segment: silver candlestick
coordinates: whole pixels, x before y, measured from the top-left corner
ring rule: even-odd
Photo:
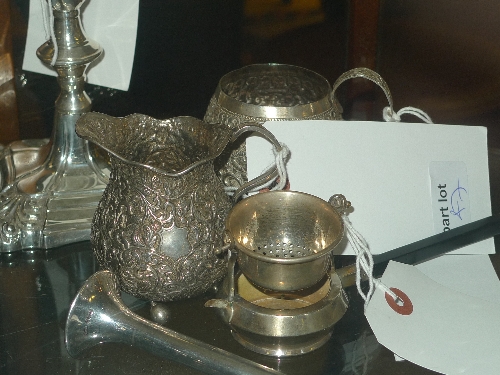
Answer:
[[[0,252],[11,252],[23,249],[36,248],[51,248],[70,243],[86,240],[90,238],[90,227],[93,215],[108,180],[109,173],[104,158],[98,158],[87,142],[78,137],[75,132],[75,124],[81,115],[90,110],[91,102],[84,90],[85,72],[89,64],[101,55],[102,49],[97,43],[87,38],[81,24],[80,7],[86,0],[47,0],[53,17],[52,38],[41,46],[37,51],[38,58],[45,64],[51,66],[56,70],[61,91],[56,103],[53,133],[50,142],[44,146],[18,151],[29,156],[25,158],[10,158],[18,163],[6,161],[5,156],[1,163],[2,171],[0,180],[5,185],[0,193]],[[23,165],[23,159],[27,164]]]

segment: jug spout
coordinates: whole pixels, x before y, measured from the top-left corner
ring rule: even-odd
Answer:
[[[150,169],[159,173],[175,176],[185,173],[197,166],[213,160],[220,155],[231,138],[232,133],[227,127],[215,124],[208,124],[194,117],[184,116],[164,120],[160,120],[141,114],[135,114],[120,118],[94,112],[81,116],[76,125],[76,131],[79,136],[99,146],[121,161]]]

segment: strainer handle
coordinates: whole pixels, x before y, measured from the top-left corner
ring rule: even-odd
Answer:
[[[277,167],[274,166],[259,176],[249,181],[241,186],[234,192],[233,201],[236,202],[240,199],[242,195],[247,193],[256,188],[274,180],[279,176]],[[272,144],[278,152],[282,149],[281,145],[272,133],[264,127],[253,124],[244,124],[234,133],[231,141],[233,142],[243,134],[249,132],[257,133]]]
[[[331,100],[337,112],[337,113],[341,114],[343,111],[342,107],[336,98],[335,93],[339,86],[344,82],[350,79],[357,78],[364,78],[373,82],[379,86],[383,91],[388,101],[391,113],[394,113],[392,95],[390,91],[389,87],[383,78],[379,74],[372,70],[363,67],[352,69],[342,74],[335,82],[332,89],[331,96]]]
[[[348,210],[350,210],[351,206],[351,202],[347,200],[345,196],[341,194],[336,194],[332,196],[331,196],[329,200],[329,204],[331,205],[342,215],[346,214]]]

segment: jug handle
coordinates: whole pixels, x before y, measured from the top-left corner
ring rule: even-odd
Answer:
[[[259,176],[249,181],[241,186],[234,192],[233,198],[234,204],[240,199],[242,195],[247,193],[256,188],[274,180],[279,176],[277,167],[274,166]],[[251,124],[244,124],[236,130],[232,137],[231,142],[233,142],[243,134],[249,132],[257,133],[272,144],[278,152],[282,150],[282,146],[271,132],[262,126]]]
[[[335,93],[339,86],[344,82],[350,79],[357,78],[364,78],[373,82],[379,86],[383,91],[388,101],[389,105],[390,115],[395,113],[393,107],[393,101],[391,92],[388,85],[385,81],[379,74],[372,70],[364,67],[359,67],[347,71],[337,78],[333,86],[330,98],[331,98],[331,101],[339,114],[343,113],[342,107],[336,98]]]

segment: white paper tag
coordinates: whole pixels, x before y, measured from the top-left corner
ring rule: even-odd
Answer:
[[[457,227],[470,222],[471,215],[470,210],[470,193],[468,181],[467,168],[464,162],[431,162],[429,168],[431,183],[431,192],[434,227],[437,234]]]
[[[461,293],[488,301],[493,303],[500,304],[500,281],[494,268],[489,256],[480,254],[460,255],[447,254],[419,264],[414,266],[420,271],[433,280],[438,283]]]
[[[87,36],[99,43],[104,50],[104,55],[101,61],[87,72],[87,81],[92,84],[128,91],[131,76],[135,51],[139,6],[139,0],[92,0],[86,2],[81,14],[83,27]],[[36,56],[36,51],[46,40],[40,0],[31,0],[26,44],[23,65],[23,69],[38,73],[56,76],[55,71],[45,66]]]
[[[366,317],[378,341],[399,356],[428,369],[446,374],[500,374],[500,304],[495,304],[454,291],[433,281],[412,266],[390,262],[382,278],[382,282],[400,295],[405,303],[401,307],[377,288],[366,310]]]

